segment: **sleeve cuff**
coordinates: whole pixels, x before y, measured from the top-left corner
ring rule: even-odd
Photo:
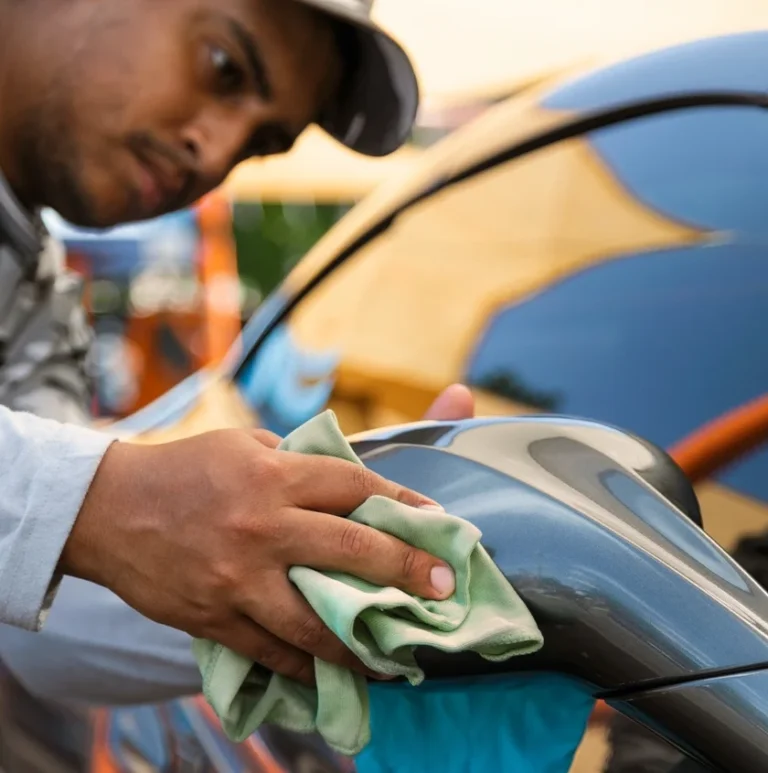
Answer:
[[[12,533],[6,534],[0,547],[0,584],[3,589],[0,618],[5,623],[29,630],[40,630],[60,583],[57,568],[61,554],[94,476],[106,452],[115,439],[106,434],[72,425],[64,425],[17,413],[12,419],[19,437],[23,438],[14,462],[11,484],[19,495],[21,517]]]

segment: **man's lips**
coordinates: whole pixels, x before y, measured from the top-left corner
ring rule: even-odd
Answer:
[[[156,177],[143,161],[139,160],[137,164],[139,181],[138,186],[143,211],[154,212],[160,209],[164,201],[165,195]]]
[[[140,195],[142,207],[145,213],[151,214],[172,209],[181,204],[190,183],[190,175],[184,173],[169,162],[157,160],[145,153],[135,153],[135,158],[137,162],[138,191]]]

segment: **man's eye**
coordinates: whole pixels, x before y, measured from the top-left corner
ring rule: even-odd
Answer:
[[[238,92],[243,89],[245,82],[245,75],[243,70],[231,56],[223,49],[217,46],[212,46],[210,50],[210,56],[211,62],[215,75],[217,89],[224,93],[230,94]]]

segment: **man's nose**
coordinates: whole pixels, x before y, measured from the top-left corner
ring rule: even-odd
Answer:
[[[253,132],[253,117],[230,109],[214,108],[199,114],[194,121],[188,124],[183,131],[182,140],[187,150],[193,158],[198,175],[211,185],[216,185],[223,181],[232,169],[242,158],[244,150]]]

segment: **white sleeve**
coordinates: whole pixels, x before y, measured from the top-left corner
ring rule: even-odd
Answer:
[[[64,546],[101,460],[114,439],[103,433],[12,411],[0,405],[0,589],[0,622],[34,631],[40,629],[58,585],[57,566]]]

